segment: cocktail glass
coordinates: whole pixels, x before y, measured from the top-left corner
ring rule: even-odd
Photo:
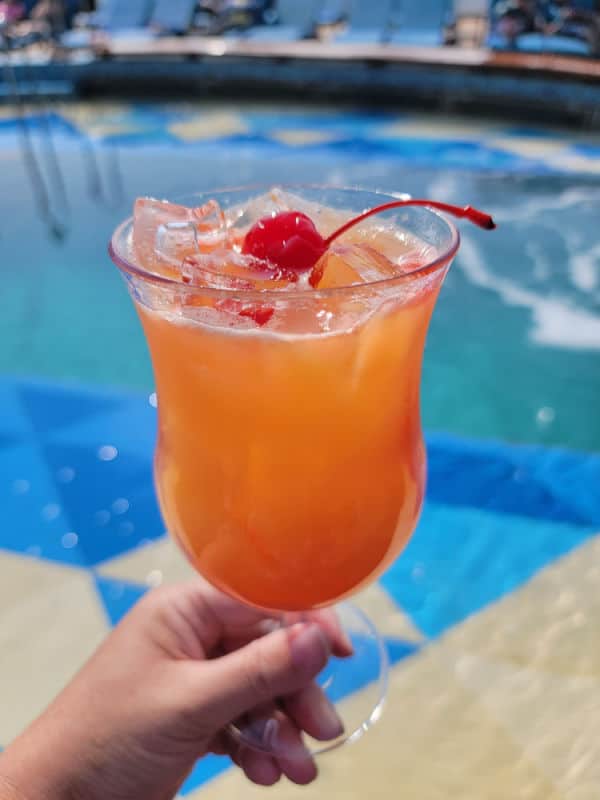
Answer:
[[[115,230],[109,253],[126,280],[146,334],[154,369],[158,401],[158,440],[155,459],[156,487],[167,528],[195,567],[210,583],[242,602],[271,611],[276,619],[297,620],[302,613],[339,603],[374,581],[400,554],[416,526],[425,493],[426,461],[419,407],[421,367],[429,322],[443,281],[460,243],[458,231],[446,218],[429,209],[409,207],[389,211],[380,220],[399,242],[406,236],[422,243],[424,255],[398,275],[355,285],[284,292],[192,285],[177,275],[159,274],[132,254],[132,218]],[[332,660],[318,681],[344,721],[345,733],[332,743],[308,743],[315,754],[360,737],[380,715],[385,698],[389,666],[385,644],[366,614],[346,601],[336,609],[355,651],[349,660]],[[291,191],[318,208],[351,216],[395,198],[356,189],[290,187]],[[186,198],[189,207],[215,198],[223,209],[242,207],[260,193],[255,187]],[[264,727],[246,721],[232,725],[232,734],[249,746],[269,751],[273,746],[263,738]],[[373,257],[390,242],[373,234]]]

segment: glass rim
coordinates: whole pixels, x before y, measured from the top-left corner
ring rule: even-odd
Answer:
[[[364,283],[321,289],[303,288],[288,292],[281,289],[248,289],[229,287],[194,286],[172,277],[157,274],[131,261],[120,252],[119,241],[127,230],[133,227],[134,218],[132,214],[118,225],[111,236],[108,247],[109,256],[118,269],[127,275],[161,287],[175,289],[191,294],[203,294],[220,298],[236,296],[254,300],[267,298],[284,300],[329,297],[355,293],[373,288],[382,289],[404,284],[435,273],[446,267],[455,256],[460,246],[461,238],[459,230],[452,220],[437,210],[426,206],[416,207],[406,206],[416,212],[433,216],[443,223],[450,232],[450,242],[435,258],[405,273]],[[190,193],[186,195],[179,195],[180,199],[195,197],[206,199],[216,196],[237,192],[264,191],[276,186],[284,190],[300,190],[304,189],[368,194],[381,197],[382,201],[411,197],[403,193],[394,193],[360,187],[292,183],[288,184],[251,184],[234,187],[225,187],[211,191]]]

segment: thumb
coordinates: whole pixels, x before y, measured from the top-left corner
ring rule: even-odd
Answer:
[[[284,628],[259,638],[242,648],[218,659],[204,662],[197,675],[201,682],[199,703],[195,706],[202,717],[202,724],[216,731],[252,709],[279,696],[291,694],[308,685],[325,666],[331,652],[329,641],[320,627],[315,623],[300,623],[288,628]]]

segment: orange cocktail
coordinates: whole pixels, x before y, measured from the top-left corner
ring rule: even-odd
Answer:
[[[215,585],[247,603],[278,610],[305,610],[333,603],[375,578],[401,551],[415,527],[424,495],[425,457],[418,406],[421,363],[428,325],[444,275],[459,242],[454,228],[430,210],[410,209],[366,222],[336,243],[321,259],[315,280],[289,280],[286,274],[263,272],[240,254],[240,242],[257,215],[303,202],[324,234],[356,211],[382,200],[366,193],[311,190],[299,198],[276,192],[257,199],[242,193],[220,198],[223,208],[199,203],[196,213],[146,201],[138,206],[136,228],[123,227],[113,242],[113,254],[128,275],[152,355],[159,405],[159,435],[156,459],[156,482],[166,525],[200,573]]]

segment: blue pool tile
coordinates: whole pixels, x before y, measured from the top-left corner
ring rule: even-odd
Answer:
[[[144,458],[110,446],[92,447],[59,444],[45,446],[43,452],[50,471],[57,477],[56,490],[79,538],[79,546],[87,565],[92,566],[133,549],[145,542],[161,537],[165,530],[155,497],[150,453]],[[58,476],[67,471],[71,480],[61,482]]]
[[[27,413],[21,402],[20,394],[16,383],[8,379],[0,379],[0,434],[12,439],[22,436],[29,436],[32,430],[31,422]]]
[[[541,448],[513,447],[498,443],[472,441],[441,435],[428,436],[428,499],[437,503],[460,506],[468,506],[535,518],[568,522],[577,525],[600,525],[600,496],[595,487],[600,486],[600,458],[591,454],[569,453]]]
[[[416,532],[406,550],[383,577],[382,583],[386,590],[409,615],[427,636],[434,637],[520,586],[540,570],[593,536],[597,529],[503,514],[471,508],[462,508],[428,503]]]
[[[20,386],[18,390],[21,403],[30,420],[34,430],[39,434],[44,434],[70,425],[81,420],[88,419],[93,420],[97,417],[119,406],[119,400],[113,396],[107,396],[97,391],[74,388],[67,389],[46,384],[35,384],[29,383]]]
[[[0,548],[27,555],[73,565],[83,565],[85,560],[73,522],[56,489],[53,478],[37,445],[33,441],[0,448]]]
[[[49,111],[41,114],[35,113],[27,114],[26,119],[27,128],[31,131],[46,134],[50,132],[70,136],[68,137],[79,138],[80,134],[76,126],[63,116],[55,112]],[[8,117],[0,120],[0,134],[15,132],[20,130],[22,123],[21,119],[18,114],[13,117]]]
[[[227,756],[219,756],[211,754],[205,757],[200,761],[196,765],[192,772],[180,790],[180,795],[184,797],[232,767],[232,762]]]
[[[95,575],[94,578],[97,591],[101,600],[111,626],[116,626],[121,620],[147,591],[148,587],[120,580]]]
[[[53,431],[44,437],[45,441],[54,445],[77,446],[86,445],[91,448],[99,448],[103,446],[115,447],[119,452],[126,451],[142,460],[150,462],[152,458],[156,439],[157,416],[156,409],[151,406],[148,400],[148,395],[117,395],[119,402],[105,412],[92,417],[80,419],[68,427]]]
[[[504,136],[509,136],[521,138],[550,139],[556,139],[557,135],[556,131],[550,128],[535,127],[516,125],[509,125],[507,126],[503,126],[498,129],[498,133],[500,133]]]
[[[397,122],[405,118],[396,112],[373,109],[367,109],[363,111],[347,111],[343,114],[329,113],[327,111],[306,113],[302,112],[279,113],[275,114],[262,111],[254,113],[246,112],[241,116],[248,127],[256,133],[261,133],[268,137],[273,130],[306,129],[328,132],[339,132],[348,136],[352,135],[358,137],[368,134],[378,126]]]
[[[584,521],[600,529],[600,456],[557,450],[547,450],[540,448],[527,448],[523,456],[524,469],[529,469],[534,479],[547,488],[558,501],[569,507]]]
[[[569,150],[577,154],[592,158],[599,159],[600,157],[600,144],[582,143],[570,144]]]
[[[380,662],[377,656],[377,651],[371,650],[371,640],[365,642],[361,636],[353,636],[352,641],[355,653],[353,660],[347,668],[337,669],[337,665],[343,662],[333,659],[320,676],[320,680],[324,682],[333,678],[327,694],[334,702],[338,702],[367,686],[378,679],[380,671]],[[420,646],[415,643],[393,638],[385,637],[385,643],[389,659],[392,666],[418,652]]]
[[[136,130],[129,133],[127,132],[111,134],[103,137],[103,143],[114,146],[121,145],[129,147],[150,146],[181,146],[181,140],[162,127],[140,131]]]

